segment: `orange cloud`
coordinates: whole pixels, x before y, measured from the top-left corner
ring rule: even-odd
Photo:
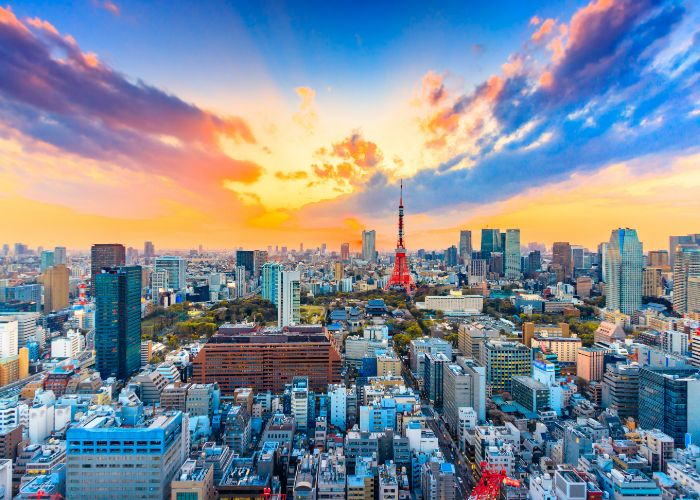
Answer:
[[[556,22],[553,18],[549,18],[542,22],[538,30],[532,35],[531,39],[536,42],[538,42],[549,35],[552,31],[555,26]]]
[[[438,105],[447,98],[447,92],[444,83],[444,77],[432,71],[427,72],[422,79],[422,87],[421,96],[422,100],[432,106]]]
[[[299,87],[294,90],[301,99],[299,110],[293,117],[293,119],[297,124],[310,133],[312,132],[318,120],[318,115],[316,110],[315,99],[316,94],[315,90],[309,87]]]
[[[541,22],[541,21],[539,17],[535,15],[530,19],[529,24],[532,26],[536,26],[540,24]]]

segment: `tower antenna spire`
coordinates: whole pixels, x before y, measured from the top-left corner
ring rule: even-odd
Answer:
[[[404,229],[403,220],[404,216],[403,193],[403,183],[401,178],[400,183],[400,192],[398,228],[398,236],[397,245],[395,253],[395,259],[393,272],[387,284],[387,288],[402,288],[409,293],[416,287],[408,268],[406,256],[406,250],[404,244]]]

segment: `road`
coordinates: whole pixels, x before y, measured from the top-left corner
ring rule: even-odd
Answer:
[[[475,483],[471,473],[468,468],[466,459],[458,448],[452,437],[442,422],[428,405],[423,407],[423,413],[427,416],[426,422],[438,439],[439,445],[447,461],[451,462],[455,468],[457,479],[456,488],[457,486],[458,498],[468,498],[471,491]],[[426,413],[427,408],[432,415],[432,417]]]

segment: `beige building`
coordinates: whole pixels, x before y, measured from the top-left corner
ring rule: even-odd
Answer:
[[[589,382],[592,381],[601,381],[603,377],[603,366],[605,351],[603,349],[592,347],[583,347],[578,349],[577,366],[577,376]]]
[[[196,460],[188,459],[184,463],[171,483],[171,500],[187,499],[190,500],[213,500],[217,498],[217,494],[214,483],[214,467],[210,464],[203,465],[198,464]]]
[[[63,263],[49,268],[45,271],[42,277],[42,283],[44,287],[44,312],[45,314],[67,308],[69,304],[69,281],[70,273],[68,268]]]
[[[576,364],[578,351],[582,346],[582,340],[577,337],[545,336],[537,335],[532,341],[532,347],[538,347],[546,352],[556,354],[560,363],[569,363]]]
[[[663,294],[662,280],[663,276],[663,270],[659,267],[645,267],[643,271],[643,296],[654,297],[661,297]]]
[[[401,375],[401,361],[394,353],[378,354],[377,357],[377,377],[385,377],[391,375],[396,376]]]

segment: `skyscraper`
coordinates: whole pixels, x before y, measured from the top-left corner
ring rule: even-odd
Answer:
[[[125,265],[126,259],[126,251],[124,246],[120,244],[94,244],[91,249],[91,292],[94,297],[95,293],[95,276],[100,273],[102,268],[106,268],[117,267]]]
[[[341,246],[340,252],[340,256],[341,260],[345,261],[349,260],[350,256],[350,252],[349,250],[350,246],[349,243],[342,243]]]
[[[555,242],[553,245],[552,265],[557,275],[557,281],[567,281],[571,278],[573,265],[572,260],[572,254],[571,245],[567,242]]]
[[[250,250],[237,250],[236,255],[236,266],[244,266],[247,272],[253,275],[255,271],[255,255],[254,251]]]
[[[261,292],[262,298],[271,302],[272,304],[277,305],[278,299],[278,289],[277,289],[279,278],[278,274],[283,270],[283,266],[281,264],[274,262],[267,262],[262,266],[261,273],[262,278],[261,281]]]
[[[501,238],[499,229],[482,229],[481,234],[481,250],[482,258],[487,259],[489,258],[492,252],[497,252],[501,251]]]
[[[254,250],[254,274],[256,278],[260,277],[262,266],[267,262],[268,258],[268,252],[264,250]]]
[[[301,289],[300,280],[300,271],[284,271],[278,272],[278,282],[277,286],[278,300],[277,304],[278,314],[278,326],[282,327],[300,324],[300,293]]]
[[[505,277],[509,279],[519,279],[521,275],[520,236],[520,229],[507,229],[505,235],[506,235],[505,244]]]
[[[460,230],[459,252],[459,256],[462,262],[467,262],[471,260],[473,248],[472,247],[472,234],[470,230]]]
[[[625,314],[630,315],[641,307],[643,287],[643,267],[644,261],[642,245],[638,238],[636,230],[627,228],[621,228],[612,231],[610,240],[607,245],[606,256],[606,308],[611,311],[618,310]]]
[[[240,265],[236,266],[235,275],[236,279],[235,280],[236,289],[235,287],[236,297],[240,298],[244,296],[247,292],[247,283],[246,274],[247,274],[245,266]]]
[[[675,369],[661,368],[645,368],[640,369],[639,382],[639,424],[642,429],[658,429],[665,433],[673,438],[677,447],[683,447],[686,433],[691,434],[695,443],[700,437],[700,421],[697,417],[700,413],[700,376],[696,368],[679,368]]]
[[[678,245],[689,245],[687,244],[696,245],[700,245],[700,234],[691,234],[683,236],[669,236],[669,251],[670,265],[673,269],[675,262],[675,257],[678,249]]]
[[[696,287],[693,285],[697,278],[700,278],[700,247],[678,245],[676,254],[674,259],[673,276],[673,307],[676,312],[683,314],[696,311],[691,310],[690,303],[695,301],[694,293]]]
[[[142,268],[137,266],[106,268],[95,278],[96,296],[95,329],[96,368],[104,379],[114,375],[119,379],[125,379],[140,368],[140,349],[141,341],[140,310]]]
[[[376,230],[364,230],[362,233],[362,259],[369,262],[374,262],[376,259]]]
[[[169,287],[177,291],[186,288],[186,262],[182,257],[174,256],[163,256],[155,258],[154,267],[154,271],[167,271],[168,275],[168,281]]]
[[[144,250],[143,254],[145,259],[150,259],[154,257],[155,256],[155,252],[154,245],[151,241],[147,241],[145,242],[144,243]]]
[[[0,358],[15,356],[18,354],[18,348],[19,328],[17,319],[10,317],[0,318]]]
[[[47,314],[52,311],[56,311],[67,308],[69,304],[69,281],[70,273],[68,269],[65,265],[61,264],[48,268],[42,277],[42,281],[44,288],[44,313]]]
[[[45,272],[46,270],[54,265],[54,252],[50,251],[42,251],[40,258],[40,272]]]
[[[456,246],[453,245],[445,250],[445,262],[447,266],[456,266],[458,263],[458,251]]]
[[[66,247],[61,246],[57,246],[54,250],[54,265],[63,264],[67,264],[67,260]]]

